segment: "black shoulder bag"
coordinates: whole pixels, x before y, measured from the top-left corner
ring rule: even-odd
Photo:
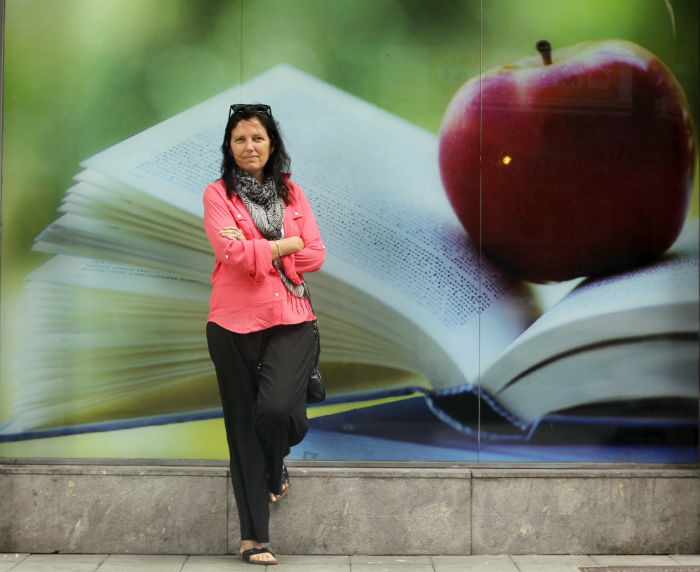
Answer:
[[[311,360],[312,365],[307,388],[307,404],[313,404],[322,402],[326,399],[325,389],[322,377],[319,371],[318,367],[320,355],[320,337],[316,319],[313,324],[314,339]],[[308,302],[311,305],[310,291],[307,284],[306,289]]]

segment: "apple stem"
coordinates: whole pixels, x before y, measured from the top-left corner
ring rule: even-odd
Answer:
[[[537,42],[536,47],[540,54],[542,58],[543,62],[545,66],[552,64],[551,51],[551,46],[549,42],[545,40]]]

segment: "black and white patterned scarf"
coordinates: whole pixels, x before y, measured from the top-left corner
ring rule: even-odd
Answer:
[[[277,196],[275,184],[272,179],[267,178],[261,183],[245,171],[237,170],[234,174],[234,182],[236,191],[249,212],[254,223],[265,239],[274,241],[283,238],[283,223],[285,208],[283,200]],[[285,275],[281,263],[277,268],[285,286],[291,293],[300,298],[304,298],[306,294],[305,284],[296,285]]]

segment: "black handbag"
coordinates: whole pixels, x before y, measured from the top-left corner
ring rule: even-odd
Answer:
[[[320,354],[320,340],[319,331],[315,319],[313,323],[314,338],[311,363],[312,365],[307,388],[307,396],[306,400],[308,404],[313,404],[322,402],[326,399],[325,389],[322,377],[319,371],[318,366]]]
[[[313,326],[314,338],[311,359],[312,366],[310,372],[307,389],[307,395],[306,400],[308,404],[313,404],[323,402],[326,397],[325,388],[322,377],[318,368],[320,353],[320,336],[316,320],[313,320]],[[311,306],[311,299],[308,285],[306,285],[306,296]]]

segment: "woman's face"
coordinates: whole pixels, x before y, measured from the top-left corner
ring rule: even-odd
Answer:
[[[263,169],[267,162],[272,150],[269,137],[265,128],[257,117],[242,119],[236,124],[231,133],[230,147],[237,165],[260,182],[263,180]]]

